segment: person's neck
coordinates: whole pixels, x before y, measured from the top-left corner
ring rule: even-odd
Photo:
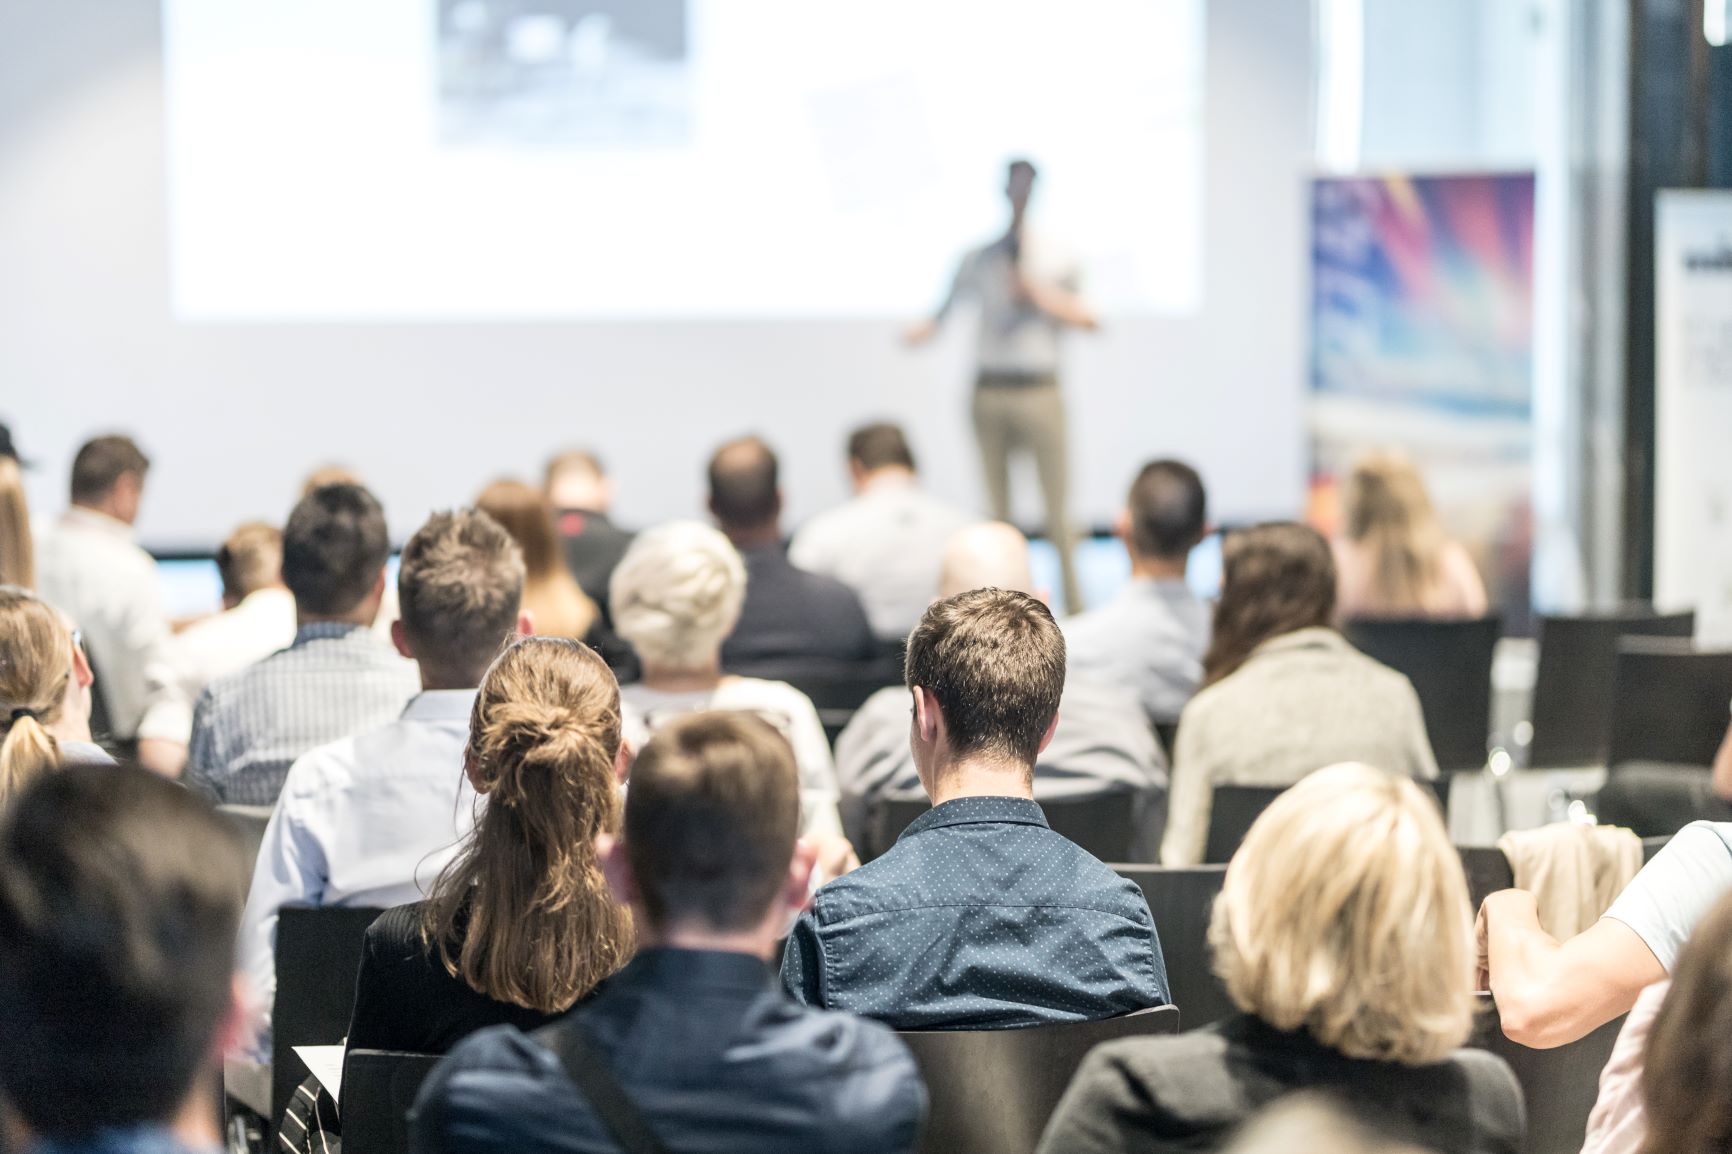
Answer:
[[[339,614],[311,614],[297,607],[297,629],[314,625],[335,624],[366,627],[370,627],[378,616],[379,604],[370,599],[347,613]]]
[[[717,653],[700,665],[676,669],[647,664],[643,667],[642,682],[646,687],[657,691],[674,693],[707,691],[719,685],[722,679],[720,657]]]
[[[724,533],[737,550],[745,550],[780,544],[781,537],[778,523],[773,521],[763,525],[750,527],[725,527]]]
[[[88,744],[94,742],[87,716],[78,716],[75,710],[63,706],[58,717],[44,727],[58,743],[74,742]]]
[[[933,806],[964,797],[1014,797],[1033,800],[1032,771],[1030,767],[1007,759],[969,758],[940,767],[935,772],[929,793]]]
[[[475,692],[478,685],[478,679],[472,676],[450,675],[436,670],[430,671],[426,663],[419,663],[421,692],[439,692],[443,691],[462,692]]]
[[[640,909],[634,911],[634,922],[640,927],[639,948],[665,948],[735,953],[751,956],[767,963],[775,957],[780,925],[780,918],[768,916],[757,926],[745,931],[720,931],[694,924],[683,924],[652,929],[648,915]]]
[[[73,501],[70,506],[75,510],[88,514],[95,514],[124,526],[131,528],[132,520],[121,515],[119,510],[110,503],[94,503]]]
[[[882,484],[897,485],[914,484],[917,476],[913,469],[899,465],[887,465],[871,471],[863,475],[857,486],[857,492],[863,493]]]
[[[1188,556],[1175,559],[1166,559],[1132,553],[1132,577],[1154,580],[1177,580],[1182,581],[1186,578],[1188,569]]]

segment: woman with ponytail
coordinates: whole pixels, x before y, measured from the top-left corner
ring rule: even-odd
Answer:
[[[595,855],[596,835],[617,830],[620,812],[618,781],[629,754],[622,747],[618,685],[597,653],[575,641],[537,636],[516,642],[496,659],[478,690],[463,767],[483,806],[472,833],[425,901],[386,912],[368,931],[348,1041],[349,1047],[440,1053],[474,1030],[502,1022],[531,1030],[559,1017],[629,959],[635,945],[629,913],[612,900]]]
[[[29,781],[45,771],[73,762],[110,762],[112,758],[92,742],[89,723],[93,677],[88,662],[59,611],[19,586],[0,585],[0,806],[4,806]]]

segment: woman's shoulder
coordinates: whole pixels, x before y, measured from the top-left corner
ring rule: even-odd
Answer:
[[[787,712],[816,712],[815,707],[807,694],[785,681],[746,677],[732,677],[724,680],[715,691],[713,702],[716,708],[760,709],[780,709]]]
[[[401,954],[419,954],[423,952],[424,941],[422,929],[425,911],[425,902],[416,902],[387,909],[371,923],[364,936],[368,952],[378,959]]]

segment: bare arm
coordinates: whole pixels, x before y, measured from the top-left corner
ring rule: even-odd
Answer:
[[[1035,307],[1062,324],[1088,331],[1099,330],[1099,319],[1076,292],[1059,284],[1044,282],[1032,277],[1022,276],[1021,283],[1023,293]]]
[[[1505,1035],[1520,1044],[1539,1049],[1554,1048],[1579,1039],[1629,1010],[1644,987],[1667,976],[1663,967],[1641,937],[1620,921],[1606,917],[1584,932],[1561,944],[1541,928],[1533,895],[1521,890],[1504,890],[1489,896],[1479,912],[1478,930],[1482,979],[1495,997]]]
[[[974,263],[974,256],[971,252],[959,262],[943,299],[936,311],[929,317],[917,322],[904,331],[904,341],[912,347],[926,343],[935,337],[957,301],[971,292]]]
[[[1719,749],[1713,765],[1712,781],[1714,792],[1723,799],[1732,801],[1732,726],[1729,726],[1727,733]]]

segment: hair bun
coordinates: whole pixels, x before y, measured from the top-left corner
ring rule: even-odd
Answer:
[[[605,754],[610,761],[614,752],[599,750],[604,736],[577,711],[562,705],[508,701],[497,703],[484,720],[476,744],[482,760],[483,777],[498,804],[513,805],[530,793],[522,776],[525,770],[574,771],[586,758]]]

